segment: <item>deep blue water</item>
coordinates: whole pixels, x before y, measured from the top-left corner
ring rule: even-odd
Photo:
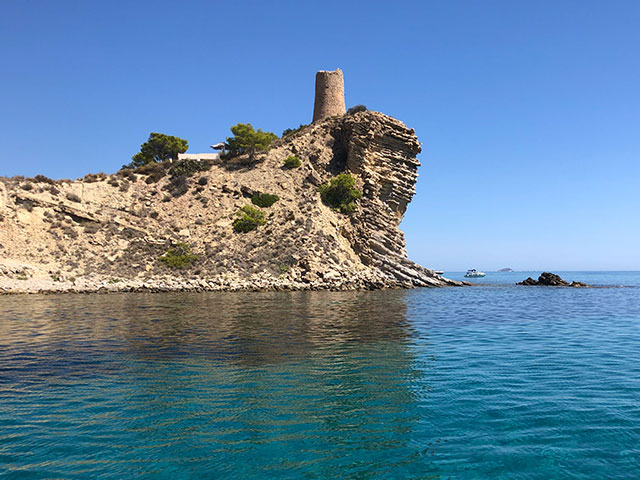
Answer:
[[[565,278],[617,288],[580,289],[512,286],[532,273],[490,274],[477,287],[348,293],[315,292],[281,293],[0,296],[0,477],[39,479],[120,479],[409,478],[628,479],[640,476],[640,272],[559,273]]]

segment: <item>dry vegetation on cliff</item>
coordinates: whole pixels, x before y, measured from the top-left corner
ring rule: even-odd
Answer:
[[[77,181],[52,181],[44,177],[0,179],[0,291],[111,290],[151,289],[155,290],[316,289],[326,288],[341,289],[455,285],[406,259],[404,237],[398,226],[413,195],[417,175],[419,144],[412,130],[396,120],[376,112],[361,112],[316,122],[274,142],[270,152],[202,165],[151,166],[134,171],[124,170],[112,175],[94,174]],[[319,187],[343,172],[352,174],[363,197],[357,200],[353,213],[344,214],[322,203]],[[238,211],[253,203],[264,215],[264,223],[239,234],[233,227]],[[189,249],[190,261],[176,269],[166,260],[168,252],[176,253],[176,246]]]

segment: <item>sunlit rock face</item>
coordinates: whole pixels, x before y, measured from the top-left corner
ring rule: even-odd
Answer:
[[[376,112],[361,112],[322,119],[274,142],[271,150],[252,159],[216,160],[210,169],[182,179],[182,189],[176,193],[175,180],[168,175],[159,179],[129,172],[110,175],[93,175],[74,181],[51,181],[47,179],[0,179],[0,287],[3,291],[192,290],[333,289],[342,290],[403,287],[458,285],[407,259],[403,232],[398,227],[415,192],[420,145],[414,131],[395,119]],[[317,188],[339,173],[350,173],[363,193],[354,212],[346,215],[323,204]],[[249,233],[236,233],[232,227],[238,211],[257,193],[276,194],[280,200],[264,210],[267,222]],[[177,243],[187,244],[198,258],[186,269],[172,269],[158,259]],[[301,160],[300,168],[284,168],[283,161],[293,154]]]

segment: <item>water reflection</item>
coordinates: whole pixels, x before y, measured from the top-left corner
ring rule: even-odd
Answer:
[[[256,365],[296,359],[336,345],[405,339],[409,333],[406,318],[405,291],[385,292],[303,292],[283,293],[86,295],[7,297],[1,299],[3,312],[0,316],[0,340],[15,358],[22,360],[21,355],[37,354],[70,359],[76,351],[89,355],[104,351],[124,350],[143,359],[170,359],[193,354],[212,360],[222,360]]]
[[[496,287],[348,293],[117,295],[0,297],[0,474],[13,478],[151,478],[155,479],[230,478],[529,478],[633,478],[640,467],[639,445],[640,311],[636,289],[539,289]]]
[[[428,439],[416,438],[424,397],[422,367],[412,348],[412,330],[406,319],[406,291],[337,293],[325,292],[273,293],[3,297],[0,318],[0,402],[0,425],[12,427],[8,419],[18,418],[19,431],[35,433],[9,441],[8,451],[17,455],[10,468],[55,476],[64,472],[80,472],[89,478],[106,472],[118,479],[135,475],[152,478],[194,478],[205,472],[212,478],[249,478],[286,476],[305,472],[312,477],[365,476],[377,461],[399,473],[405,468],[424,470],[430,464],[419,461]],[[101,460],[86,460],[87,451],[99,450]],[[51,445],[67,453],[52,457]],[[20,458],[20,451],[32,452]]]

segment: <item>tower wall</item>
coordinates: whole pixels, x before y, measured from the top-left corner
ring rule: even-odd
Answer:
[[[316,73],[315,96],[313,122],[329,117],[339,115],[343,115],[346,113],[344,93],[344,84],[343,73],[339,68],[334,71],[319,71]]]

